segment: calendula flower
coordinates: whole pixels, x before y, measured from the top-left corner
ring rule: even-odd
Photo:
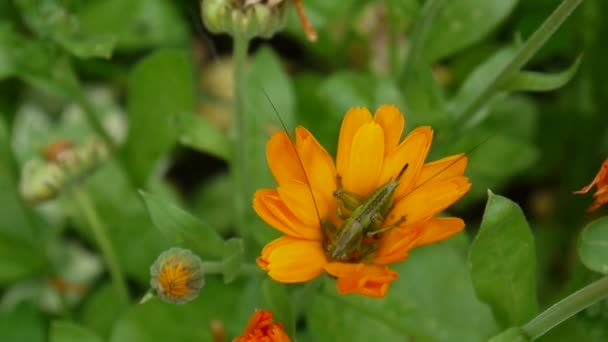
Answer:
[[[200,290],[204,284],[203,269],[201,259],[189,250],[180,248],[171,248],[160,255],[151,267],[151,287],[160,298],[167,302],[175,304],[182,304],[192,300],[197,297]]]
[[[290,342],[291,340],[285,332],[281,323],[274,323],[271,311],[257,310],[250,319],[242,335],[234,339],[233,342]]]
[[[574,194],[585,194],[589,192],[592,187],[596,186],[596,191],[594,195],[594,201],[592,205],[587,208],[587,212],[595,211],[600,207],[608,202],[608,157],[603,163],[599,171],[591,183],[584,187],[580,190],[574,192]]]
[[[265,245],[257,262],[274,280],[285,283],[306,282],[326,273],[336,278],[339,293],[354,293],[374,297],[384,297],[391,282],[398,278],[398,274],[386,265],[407,259],[409,251],[413,248],[446,239],[464,229],[464,221],[455,217],[434,217],[467,193],[472,184],[463,176],[468,160],[463,153],[424,164],[433,138],[433,130],[429,126],[417,127],[401,142],[405,119],[396,106],[384,105],[377,109],[374,117],[367,108],[353,108],[348,111],[341,126],[336,162],[304,127],[296,128],[295,145],[284,131],[275,133],[267,143],[267,158],[271,172],[278,184],[277,189],[261,189],[254,194],[253,209],[267,223],[285,235]],[[349,233],[356,237],[348,240]],[[397,186],[387,193],[390,186]]]

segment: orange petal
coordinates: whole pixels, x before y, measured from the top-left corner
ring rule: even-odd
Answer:
[[[415,242],[415,246],[421,246],[441,241],[447,239],[460,232],[464,229],[465,225],[464,221],[462,219],[454,217],[448,217],[446,218],[436,218],[410,226],[409,229],[416,230],[420,232]]]
[[[442,181],[454,177],[464,175],[467,166],[468,160],[467,156],[464,154],[458,154],[443,158],[439,160],[425,164],[423,166],[415,183],[415,187],[418,187],[422,184],[429,182],[433,182]]]
[[[274,134],[267,143],[266,154],[269,167],[274,177],[278,184],[281,184],[286,181],[296,181],[305,182],[305,176],[301,164],[297,156],[295,147],[287,134],[287,133],[280,131]]]
[[[337,286],[339,293],[343,294],[356,293],[371,297],[382,298],[386,295],[390,283],[398,278],[398,274],[386,266],[382,266],[367,264],[356,264],[336,262],[332,262],[325,266],[325,270],[330,274],[337,277]]]
[[[277,188],[279,196],[292,213],[307,226],[311,226],[320,227],[320,219],[328,218],[333,208],[335,212],[336,201],[332,198],[328,198],[322,193],[313,188],[311,194],[311,188],[306,182],[300,182],[292,181],[290,182],[285,182]]]
[[[402,176],[400,180],[400,184],[396,191],[395,198],[399,199],[414,188],[414,180],[417,178],[427,156],[433,139],[433,132],[431,127],[427,126],[423,126],[417,128],[409,134],[403,142],[398,147],[388,154],[384,162],[382,174],[379,181],[376,185],[378,187],[395,178],[407,163],[407,169]]]
[[[594,195],[594,199],[595,199],[592,205],[586,209],[587,212],[591,212],[596,210],[603,205],[607,203],[608,203],[608,186],[598,190]]]
[[[393,263],[400,262],[408,258],[409,254],[408,253],[411,249],[415,247],[415,244],[419,237],[421,231],[410,229],[407,227],[402,228],[396,228],[389,231],[384,234],[379,242],[373,262],[374,264],[383,265]]]
[[[358,107],[349,109],[344,118],[341,126],[339,138],[336,162],[337,173],[340,175],[344,175],[349,168],[349,164],[353,137],[361,126],[366,123],[372,121],[372,116],[367,108]]]
[[[255,211],[267,224],[289,236],[312,240],[322,240],[322,234],[317,221],[314,225],[306,225],[293,214],[280,198],[277,191],[268,189],[259,189],[254,195],[253,206]]]
[[[365,197],[374,191],[377,187],[378,180],[381,174],[384,156],[384,136],[382,127],[378,124],[374,122],[370,122],[361,126],[353,138],[350,154],[349,167],[342,176],[343,185],[345,189]]]
[[[385,150],[385,155],[387,154],[397,147],[403,133],[405,124],[405,120],[403,115],[395,105],[383,105],[377,109],[374,116],[374,121],[382,126],[384,132]]]
[[[305,168],[307,177],[313,189],[324,197],[325,205],[336,202],[333,198],[333,194],[337,187],[336,180],[336,171],[333,160],[327,151],[323,148],[309,131],[302,127],[296,128],[296,141],[298,148],[299,155]],[[332,208],[327,209],[332,211]]]
[[[262,255],[257,260],[257,264],[268,273],[271,278],[279,282],[286,283],[292,283],[303,282],[314,279],[323,273],[323,268],[328,262],[324,251],[321,242],[317,241],[304,240],[286,236],[274,240],[265,246],[262,251]]]
[[[429,182],[419,187],[400,200],[398,200],[385,221],[386,226],[393,223],[405,216],[406,220],[405,224],[411,224],[426,220],[438,214],[463,196],[470,188],[471,184],[467,178],[463,176],[458,176],[447,180],[436,182]]]
[[[598,172],[591,183],[584,187],[580,190],[574,192],[574,194],[585,194],[595,185],[597,186],[598,190],[603,187],[608,186],[608,157],[603,163]]]

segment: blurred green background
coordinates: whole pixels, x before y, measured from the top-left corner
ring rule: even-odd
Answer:
[[[406,335],[417,341],[482,341],[500,331],[488,308],[475,297],[466,262],[467,247],[479,224],[488,188],[521,204],[535,235],[539,301],[542,309],[598,276],[583,268],[576,255],[576,237],[585,223],[606,213],[606,208],[586,215],[591,198],[571,194],[591,181],[608,153],[608,71],[604,58],[608,53],[608,1],[586,0],[525,67],[545,75],[548,87],[515,84],[491,97],[480,110],[462,117],[470,103],[561,1],[555,0],[451,0],[434,20],[423,46],[410,39],[423,14],[424,0],[304,0],[306,12],[319,34],[319,42],[308,43],[293,8],[289,8],[286,29],[269,40],[253,40],[250,51],[247,108],[252,140],[247,148],[255,166],[250,179],[252,188],[273,187],[263,151],[269,135],[280,127],[261,89],[265,89],[289,127],[306,126],[333,155],[342,118],[349,106],[368,106],[372,111],[382,103],[395,103],[404,112],[408,131],[420,124],[431,124],[436,132],[430,159],[466,150],[491,137],[471,154],[468,172],[474,188],[450,213],[465,218],[468,231],[448,241],[415,251],[409,260],[395,267],[401,275],[385,300],[338,296],[331,281],[316,292],[305,286],[280,287],[263,277],[241,277],[229,284],[212,274],[197,300],[181,307],[156,301],[139,306],[120,304],[82,212],[67,193],[37,206],[25,200],[20,191],[24,166],[57,139],[68,139],[79,145],[102,130],[117,148],[114,157],[78,183],[96,206],[127,277],[132,303],[148,290],[150,265],[162,251],[173,245],[153,225],[137,190],[153,193],[190,211],[227,238],[243,234],[235,229],[232,185],[228,170],[232,156],[231,134],[233,93],[230,36],[209,34],[201,22],[200,2],[181,0],[1,0],[0,5],[0,334],[2,341],[212,341],[211,321],[219,322],[229,340],[240,333],[254,308],[272,306],[272,292],[285,292],[293,302],[292,313],[298,320],[284,323],[292,331],[297,328],[298,341],[402,341]],[[548,341],[608,341],[608,306],[601,302],[566,322],[544,338]],[[276,233],[250,213],[244,260],[250,262]],[[414,56],[423,63],[409,63]]]

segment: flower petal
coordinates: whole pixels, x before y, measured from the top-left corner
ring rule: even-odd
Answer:
[[[349,164],[353,137],[362,125],[373,120],[370,111],[366,108],[357,107],[349,109],[344,118],[341,126],[339,138],[336,162],[337,173],[343,176],[349,168]]]
[[[387,154],[397,147],[403,133],[405,122],[404,116],[395,105],[383,105],[377,109],[374,116],[374,121],[382,126],[384,132],[385,150],[385,155]]]
[[[305,182],[290,181],[284,183],[277,188],[279,196],[292,213],[307,226],[316,227],[320,227],[320,219],[328,218],[335,210],[336,202],[332,197],[328,198],[322,193],[313,188],[311,194],[311,187]]]
[[[398,274],[386,266],[373,265],[369,264],[358,264],[335,262],[325,265],[325,270],[330,274],[337,277],[337,287],[340,294],[356,293],[371,297],[382,298],[386,295],[390,283],[398,278]]]
[[[266,147],[266,154],[269,167],[277,183],[281,184],[286,181],[297,181],[304,182],[306,179],[300,162],[296,153],[296,149],[288,135],[283,131],[277,131],[269,140]]]
[[[321,242],[317,241],[304,240],[286,236],[274,240],[265,246],[262,251],[262,255],[257,259],[257,263],[262,269],[266,270],[271,278],[279,282],[286,283],[292,283],[303,282],[314,279],[323,273],[324,267],[328,262],[327,258],[323,249]]]
[[[467,166],[468,160],[467,156],[464,154],[459,154],[455,155],[449,156],[436,161],[424,164],[416,181],[415,188],[427,182],[435,182],[445,180],[454,177],[464,175]]]
[[[396,203],[385,221],[386,226],[393,223],[405,216],[407,225],[426,220],[434,216],[439,213],[462,197],[470,188],[471,184],[467,178],[463,176],[458,176],[447,180],[436,182],[429,182],[419,187],[400,200]]]
[[[337,187],[336,180],[336,171],[333,160],[327,151],[323,148],[309,131],[302,127],[296,128],[296,143],[298,147],[299,155],[305,168],[307,178],[315,192],[320,194],[324,197],[325,205],[333,203],[336,203],[333,194]],[[327,209],[332,211],[332,208]]]
[[[395,228],[385,233],[378,244],[373,263],[379,265],[384,265],[386,264],[400,262],[408,258],[408,252],[413,248],[420,235],[420,231],[418,230],[409,229],[409,227],[405,227],[403,228]]]
[[[398,147],[388,154],[384,162],[382,174],[376,186],[380,187],[390,180],[396,178],[406,164],[409,165],[400,179],[400,184],[395,193],[395,198],[398,199],[402,197],[414,188],[414,181],[418,176],[426,158],[432,142],[433,134],[431,127],[427,126],[423,126],[417,128],[409,134],[403,142]]]
[[[353,138],[350,154],[349,166],[345,173],[341,174],[344,188],[348,191],[353,192],[365,198],[377,188],[378,179],[381,175],[384,156],[384,136],[382,127],[374,121],[361,126]]]
[[[253,207],[259,217],[272,227],[280,231],[289,236],[312,240],[322,240],[322,234],[317,221],[314,225],[306,225],[299,219],[292,212],[281,199],[277,191],[268,189],[260,189],[254,194]]]
[[[415,242],[415,246],[421,246],[441,241],[447,239],[460,232],[464,229],[465,225],[464,221],[462,219],[454,217],[448,217],[446,218],[436,218],[407,227],[408,229],[416,230],[420,232]]]

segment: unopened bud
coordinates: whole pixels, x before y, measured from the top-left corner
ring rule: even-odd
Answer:
[[[150,283],[152,288],[161,299],[169,303],[178,304],[182,304],[190,301],[197,297],[200,290],[204,284],[204,279],[203,268],[201,259],[189,250],[180,248],[171,248],[160,255],[151,267],[151,279]]]

